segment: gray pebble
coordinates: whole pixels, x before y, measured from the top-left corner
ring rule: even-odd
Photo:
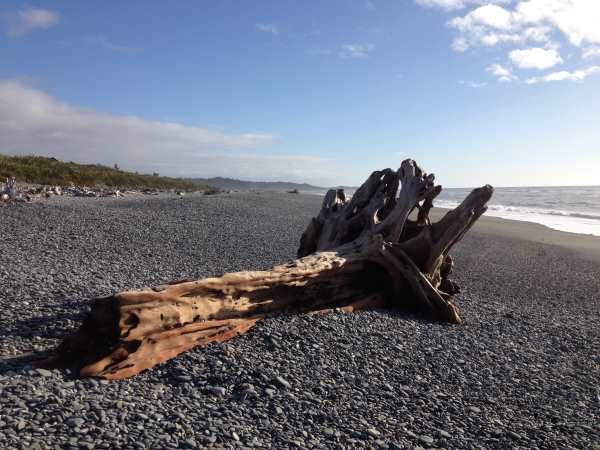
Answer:
[[[36,368],[35,370],[40,376],[45,377],[52,377],[53,375],[52,371],[46,369],[40,368]]]
[[[224,396],[226,394],[226,390],[224,387],[218,386],[208,386],[206,389],[207,392],[213,395],[222,396]]]
[[[287,389],[291,389],[291,384],[281,376],[276,376],[275,378],[275,382],[279,385]]]

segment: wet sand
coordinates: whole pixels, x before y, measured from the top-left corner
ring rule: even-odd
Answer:
[[[579,255],[600,263],[600,236],[585,235],[554,230],[543,225],[531,222],[527,222],[517,221],[494,217],[487,217],[484,215],[472,228],[471,232],[482,233],[492,236],[545,244],[561,247],[578,253]],[[439,208],[432,211],[431,218],[435,221],[440,219],[448,210]]]

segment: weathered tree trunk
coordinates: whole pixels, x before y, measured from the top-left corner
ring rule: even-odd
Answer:
[[[284,312],[324,312],[336,308],[346,311],[381,307],[418,309],[432,319],[460,324],[462,320],[453,299],[459,288],[448,278],[453,265],[449,252],[485,210],[493,191],[490,185],[474,190],[455,210],[449,212],[437,223],[431,224],[428,216],[434,200],[442,188],[434,185],[434,176],[425,174],[413,160],[405,160],[398,171],[387,169],[373,173],[348,202],[342,190],[329,190],[317,217],[313,218],[302,236],[297,260],[268,270],[232,273],[216,278],[171,283],[157,288],[126,292],[92,301],[90,312],[79,330],[64,339],[47,365],[70,365],[80,367],[80,375],[117,379],[130,377],[193,347],[229,339],[248,330],[260,319]],[[416,222],[408,219],[415,207],[419,210]],[[400,194],[395,196],[401,183]]]

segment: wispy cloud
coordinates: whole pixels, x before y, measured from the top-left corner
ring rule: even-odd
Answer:
[[[510,82],[519,78],[513,74],[512,70],[500,64],[495,63],[487,67],[486,71],[497,77],[498,81],[505,82]]]
[[[269,147],[281,141],[274,134],[261,132],[233,133],[213,128],[189,126],[174,122],[151,120],[139,117],[104,113],[67,103],[29,85],[25,81],[9,80],[0,80],[0,150],[10,154],[39,154],[86,163],[118,164],[122,168],[147,173],[158,172],[164,175],[207,177],[220,175],[246,179],[273,180],[311,181],[318,184],[330,178],[331,163],[328,159],[311,155],[293,154],[275,154]]]
[[[155,162],[149,165],[149,170],[173,176],[190,177],[205,177],[222,176],[247,180],[268,181],[286,181],[309,182],[319,185],[327,184],[331,176],[331,159],[316,156],[302,155],[268,155],[252,153],[220,154],[199,154],[192,160],[182,160]]]
[[[589,46],[591,47],[584,48],[582,51],[582,57],[585,59],[590,59],[600,57],[600,46]]]
[[[472,88],[479,88],[487,86],[489,84],[486,82],[466,81],[462,80],[458,82],[460,84],[468,86]]]
[[[60,17],[58,13],[46,9],[29,7],[18,11],[13,16],[9,17],[9,26],[7,32],[8,36],[12,38],[17,38],[25,35],[38,29],[48,29],[57,25],[60,21]]]
[[[95,36],[90,36],[86,38],[87,42],[98,47],[118,53],[127,54],[134,54],[142,52],[141,48],[121,45],[110,41],[107,37],[100,35]]]
[[[464,8],[469,5],[496,4],[504,4],[509,3],[513,0],[416,0],[416,3],[422,6],[427,7],[436,7],[441,8],[447,10],[456,10]]]
[[[576,70],[571,72],[567,71],[562,71],[554,72],[544,76],[538,77],[534,77],[530,78],[525,81],[528,84],[535,84],[556,81],[582,81],[586,78],[593,74],[600,73],[600,66],[592,66],[585,69]]]
[[[338,54],[342,58],[366,58],[376,47],[372,44],[347,44],[342,46],[342,47]]]
[[[268,23],[266,24],[262,24],[260,23],[255,25],[256,29],[262,32],[267,33],[274,35],[278,35],[279,33],[279,27],[275,24]]]

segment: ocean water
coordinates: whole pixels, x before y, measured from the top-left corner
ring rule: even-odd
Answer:
[[[538,223],[553,229],[567,232],[600,236],[600,186],[582,186],[554,187],[500,187],[494,188],[494,194],[488,205],[487,216],[501,217],[505,219]],[[471,192],[472,188],[444,188],[441,194],[434,202],[434,206],[442,208],[454,208]],[[345,191],[348,197],[353,194],[352,188]],[[313,194],[324,195],[324,192],[309,192]]]
[[[499,217],[507,219],[539,223],[560,231],[600,236],[600,186],[574,186],[569,187],[504,187],[496,188],[485,215]],[[471,189],[445,188],[433,204],[442,208],[454,208],[467,196]]]

